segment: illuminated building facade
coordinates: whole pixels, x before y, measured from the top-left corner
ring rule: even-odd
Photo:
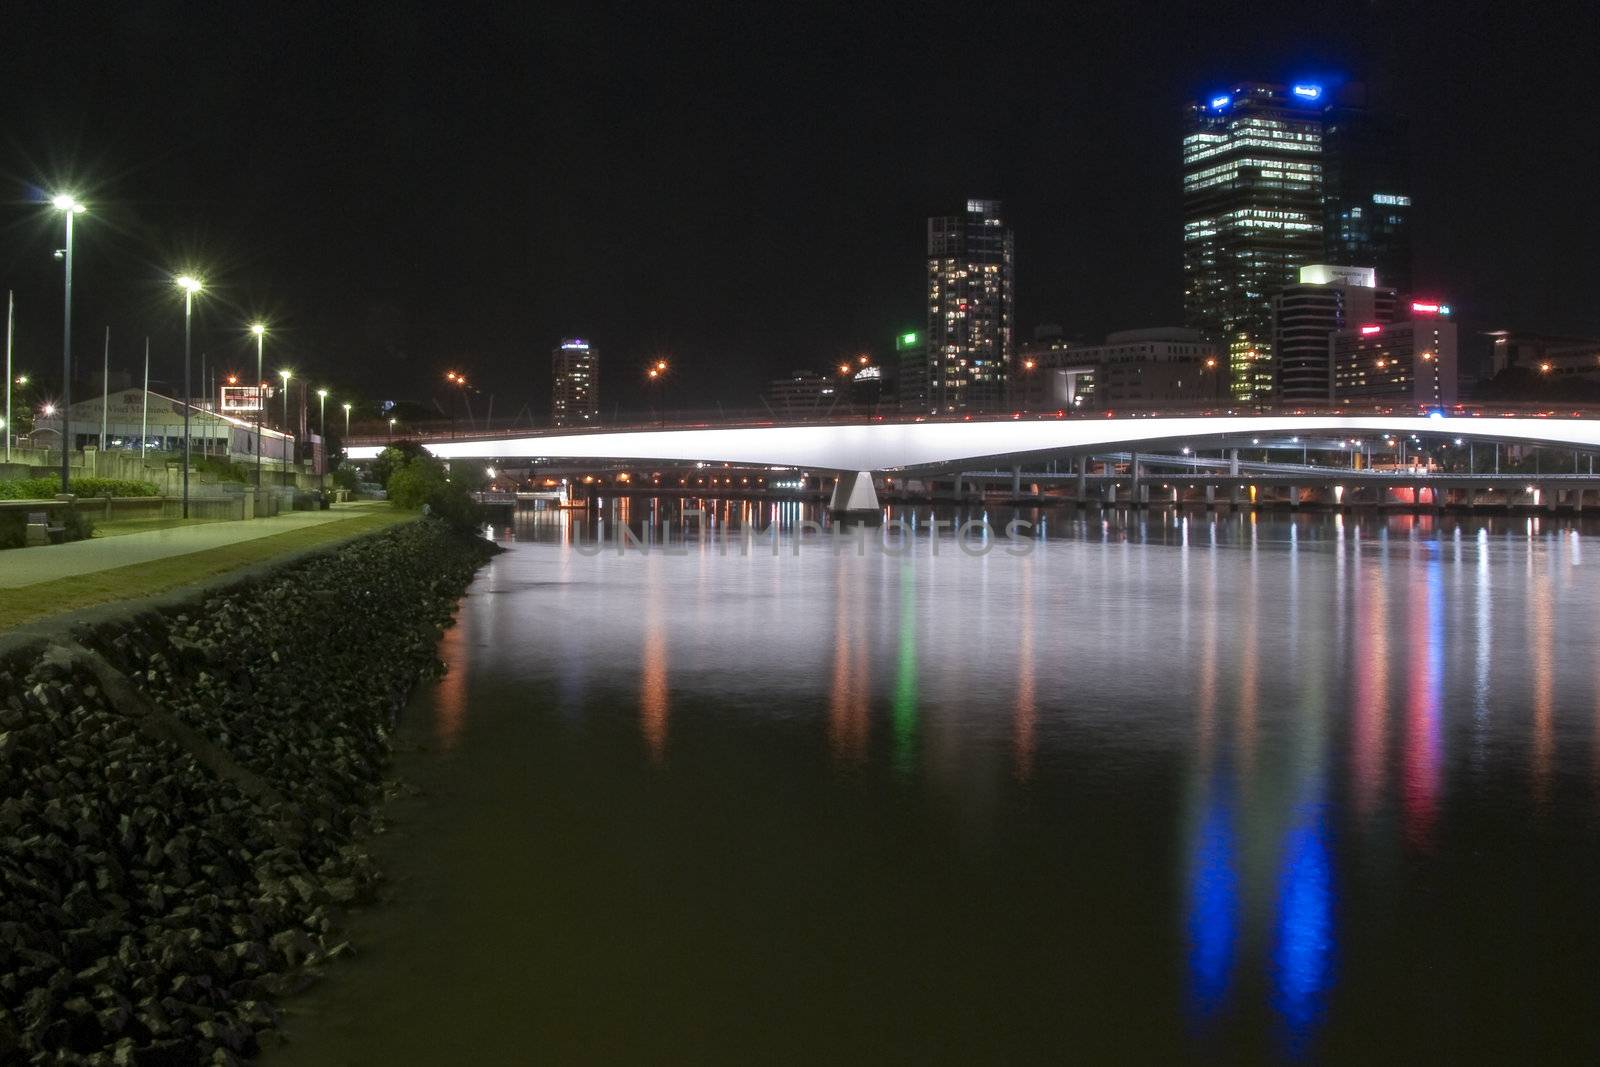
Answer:
[[[1000,201],[971,199],[962,214],[929,218],[927,230],[927,313],[926,348],[929,389],[927,412],[997,411],[1006,404],[1013,349],[1014,309],[1014,243],[1012,231],[1005,225]]]
[[[1042,338],[1024,346],[1017,375],[1016,402],[1018,409],[1036,411],[1082,411],[1171,410],[1213,405],[1225,396],[1226,376],[1217,347],[1196,330],[1166,327],[1111,333],[1101,345],[1068,344],[1057,338]]]
[[[1412,302],[1410,319],[1389,323],[1365,323],[1332,333],[1329,342],[1334,371],[1334,401],[1338,406],[1363,407],[1397,405],[1436,409],[1453,405],[1457,399],[1457,331],[1449,306],[1430,302]]]
[[[811,371],[797,370],[786,376],[771,380],[762,395],[763,403],[771,414],[780,419],[802,419],[824,415],[834,410],[840,399],[839,387],[841,382],[848,382],[847,378],[831,378]]]
[[[1492,341],[1491,374],[1497,374],[1509,368],[1519,367],[1560,378],[1578,377],[1588,380],[1600,379],[1600,338],[1536,334],[1496,329],[1488,334]]]
[[[1272,346],[1277,375],[1276,396],[1284,403],[1324,406],[1332,402],[1334,380],[1329,341],[1332,334],[1361,324],[1388,323],[1394,320],[1397,295],[1393,288],[1379,288],[1375,269],[1315,264],[1300,269],[1298,282],[1279,291],[1271,300],[1273,325]]]
[[[597,424],[598,420],[599,401],[598,388],[598,353],[590,343],[580,338],[564,338],[553,352],[552,424],[556,427],[574,427]]]
[[[1322,86],[1245,82],[1190,103],[1183,139],[1184,287],[1186,324],[1226,343],[1231,396],[1242,405],[1269,401],[1277,379],[1272,362],[1270,294],[1296,280],[1299,268],[1322,258],[1324,243],[1322,148]]]

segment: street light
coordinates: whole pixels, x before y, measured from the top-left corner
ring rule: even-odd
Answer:
[[[350,419],[352,404],[348,402],[342,404],[345,415],[345,437],[347,441],[349,435],[350,423]]]
[[[70,492],[69,448],[71,389],[71,318],[74,217],[86,211],[86,206],[72,195],[62,194],[52,197],[51,205],[65,215],[64,281],[63,389],[61,441],[62,445],[61,490],[64,494]]]
[[[261,458],[262,440],[262,425],[264,416],[265,390],[262,376],[263,368],[264,335],[267,331],[266,324],[258,321],[250,326],[250,332],[255,336],[257,343],[257,366],[255,378],[257,385],[257,408],[255,449],[256,455],[256,475],[255,482],[257,494],[262,488],[262,462]]]
[[[288,434],[288,385],[293,373],[287,369],[282,369],[278,372],[283,384],[283,429],[285,444],[285,450],[283,480],[283,485],[287,487],[289,468],[289,461],[288,442],[290,438]]]
[[[325,401],[330,392],[325,388],[316,391],[319,398],[319,434],[323,451],[323,462],[318,463],[319,485],[319,493],[323,490],[324,482],[323,483],[326,452]]]
[[[191,381],[192,302],[194,295],[203,289],[202,282],[197,278],[187,274],[177,276],[173,281],[184,293],[184,334],[185,338],[184,359],[184,431],[182,499],[182,517],[187,519],[189,515],[189,473],[191,449],[190,431]]]

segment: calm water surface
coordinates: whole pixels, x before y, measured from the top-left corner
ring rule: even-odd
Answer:
[[[393,805],[394,831],[379,840],[393,900],[354,920],[360,955],[292,1006],[291,1041],[268,1064],[584,1061],[1405,1061],[1596,1061],[1600,1054],[1600,546],[1587,529],[1527,519],[1480,521],[1026,513],[1045,530],[1025,554],[964,555],[946,535],[936,556],[925,534],[907,556],[834,551],[817,534],[785,535],[780,553],[724,551],[746,514],[735,508],[685,555],[578,551],[579,518],[536,512],[497,532],[509,550],[480,574],[440,650],[451,671],[410,709],[397,771],[422,791]],[[672,505],[633,504],[616,516],[657,537]]]

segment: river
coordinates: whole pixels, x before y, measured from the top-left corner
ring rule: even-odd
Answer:
[[[611,507],[650,546],[596,551],[594,523],[564,512],[529,512],[494,533],[508,549],[478,576],[440,650],[450,672],[415,700],[400,727],[396,773],[412,786],[373,845],[391,874],[386,903],[353,918],[357,954],[289,1006],[289,1040],[265,1064],[1101,1060],[1593,1060],[1600,1043],[1600,544],[1593,528],[1545,519],[1026,512],[1019,539],[881,529],[847,542],[796,529],[799,507],[730,506],[685,547],[674,504],[637,501]],[[781,534],[742,552],[741,527],[775,521]]]

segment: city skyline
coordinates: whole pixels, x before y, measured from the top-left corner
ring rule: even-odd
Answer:
[[[863,16],[841,50],[841,31],[816,28],[786,42],[759,32],[751,56],[731,49],[739,18],[674,27],[658,60],[642,56],[644,27],[625,24],[603,40],[580,20],[561,21],[539,54],[579,45],[635,63],[598,99],[578,100],[520,64],[514,81],[559,119],[518,140],[503,128],[527,107],[469,74],[467,57],[489,44],[483,31],[462,30],[447,49],[416,25],[394,42],[377,14],[333,38],[358,47],[354,64],[321,70],[277,100],[284,81],[254,58],[260,79],[231,79],[238,23],[205,20],[155,42],[130,13],[101,73],[76,83],[30,53],[5,75],[16,96],[46,102],[10,121],[12,202],[5,214],[4,270],[19,294],[18,358],[44,372],[60,340],[51,307],[59,302],[48,222],[28,200],[54,181],[77,179],[96,210],[79,232],[79,321],[86,336],[108,321],[116,338],[153,334],[157,376],[170,378],[177,345],[161,285],[169,265],[206,261],[217,297],[198,310],[196,347],[225,355],[238,317],[275,312],[281,356],[325,359],[342,376],[418,394],[443,367],[464,367],[486,391],[543,402],[551,385],[540,355],[561,335],[595,335],[619,369],[669,351],[681,392],[747,404],[773,376],[866,350],[887,362],[892,338],[917,325],[924,219],[974,194],[1002,199],[1017,240],[1016,340],[1049,321],[1086,340],[1122,329],[1179,324],[1177,109],[1181,101],[1235,78],[1359,77],[1410,117],[1415,146],[1417,279],[1451,294],[1466,337],[1483,328],[1600,334],[1591,300],[1593,227],[1559,161],[1584,159],[1595,132],[1514,105],[1529,94],[1559,100],[1573,67],[1504,57],[1486,66],[1483,38],[1541,34],[1531,22],[1411,20],[1375,9],[1313,47],[1291,18],[1249,19],[1223,8],[1182,45],[1152,42],[1171,66],[1094,78],[1126,58],[1139,33],[1116,19],[1025,26],[1003,19],[996,54],[1021,60],[1074,27],[1066,55],[1090,64],[1080,76],[1010,73],[997,82],[999,110],[963,105],[922,117],[902,79],[931,30],[913,21],[895,48],[888,25]],[[763,111],[788,121],[832,90],[854,101],[785,138],[736,137],[754,156],[710,139],[712,129],[741,130]],[[179,73],[150,68],[151,89],[136,107],[116,99],[117,76],[148,67],[160,44],[190,58]],[[610,165],[567,179],[535,166],[544,148]],[[1531,169],[1503,148],[1542,137],[1558,150],[1556,167]],[[247,51],[307,58],[310,47],[267,26]],[[839,56],[826,71],[759,63],[783,51]],[[395,168],[379,189],[354,181],[361,167],[389,158]],[[644,407],[645,385],[620,373],[615,401]],[[1471,67],[1476,83],[1470,115],[1449,88]],[[948,136],[981,135],[974,152],[935,155]],[[505,18],[494,26],[530,50],[531,27]],[[468,124],[436,146],[428,138],[460,114]],[[228,74],[224,108],[199,103]],[[37,21],[41,58],[59,30]],[[754,88],[731,102],[712,86]],[[660,101],[635,91],[656,78]],[[622,128],[595,133],[619,113]],[[1418,52],[1419,34],[1440,46]]]

